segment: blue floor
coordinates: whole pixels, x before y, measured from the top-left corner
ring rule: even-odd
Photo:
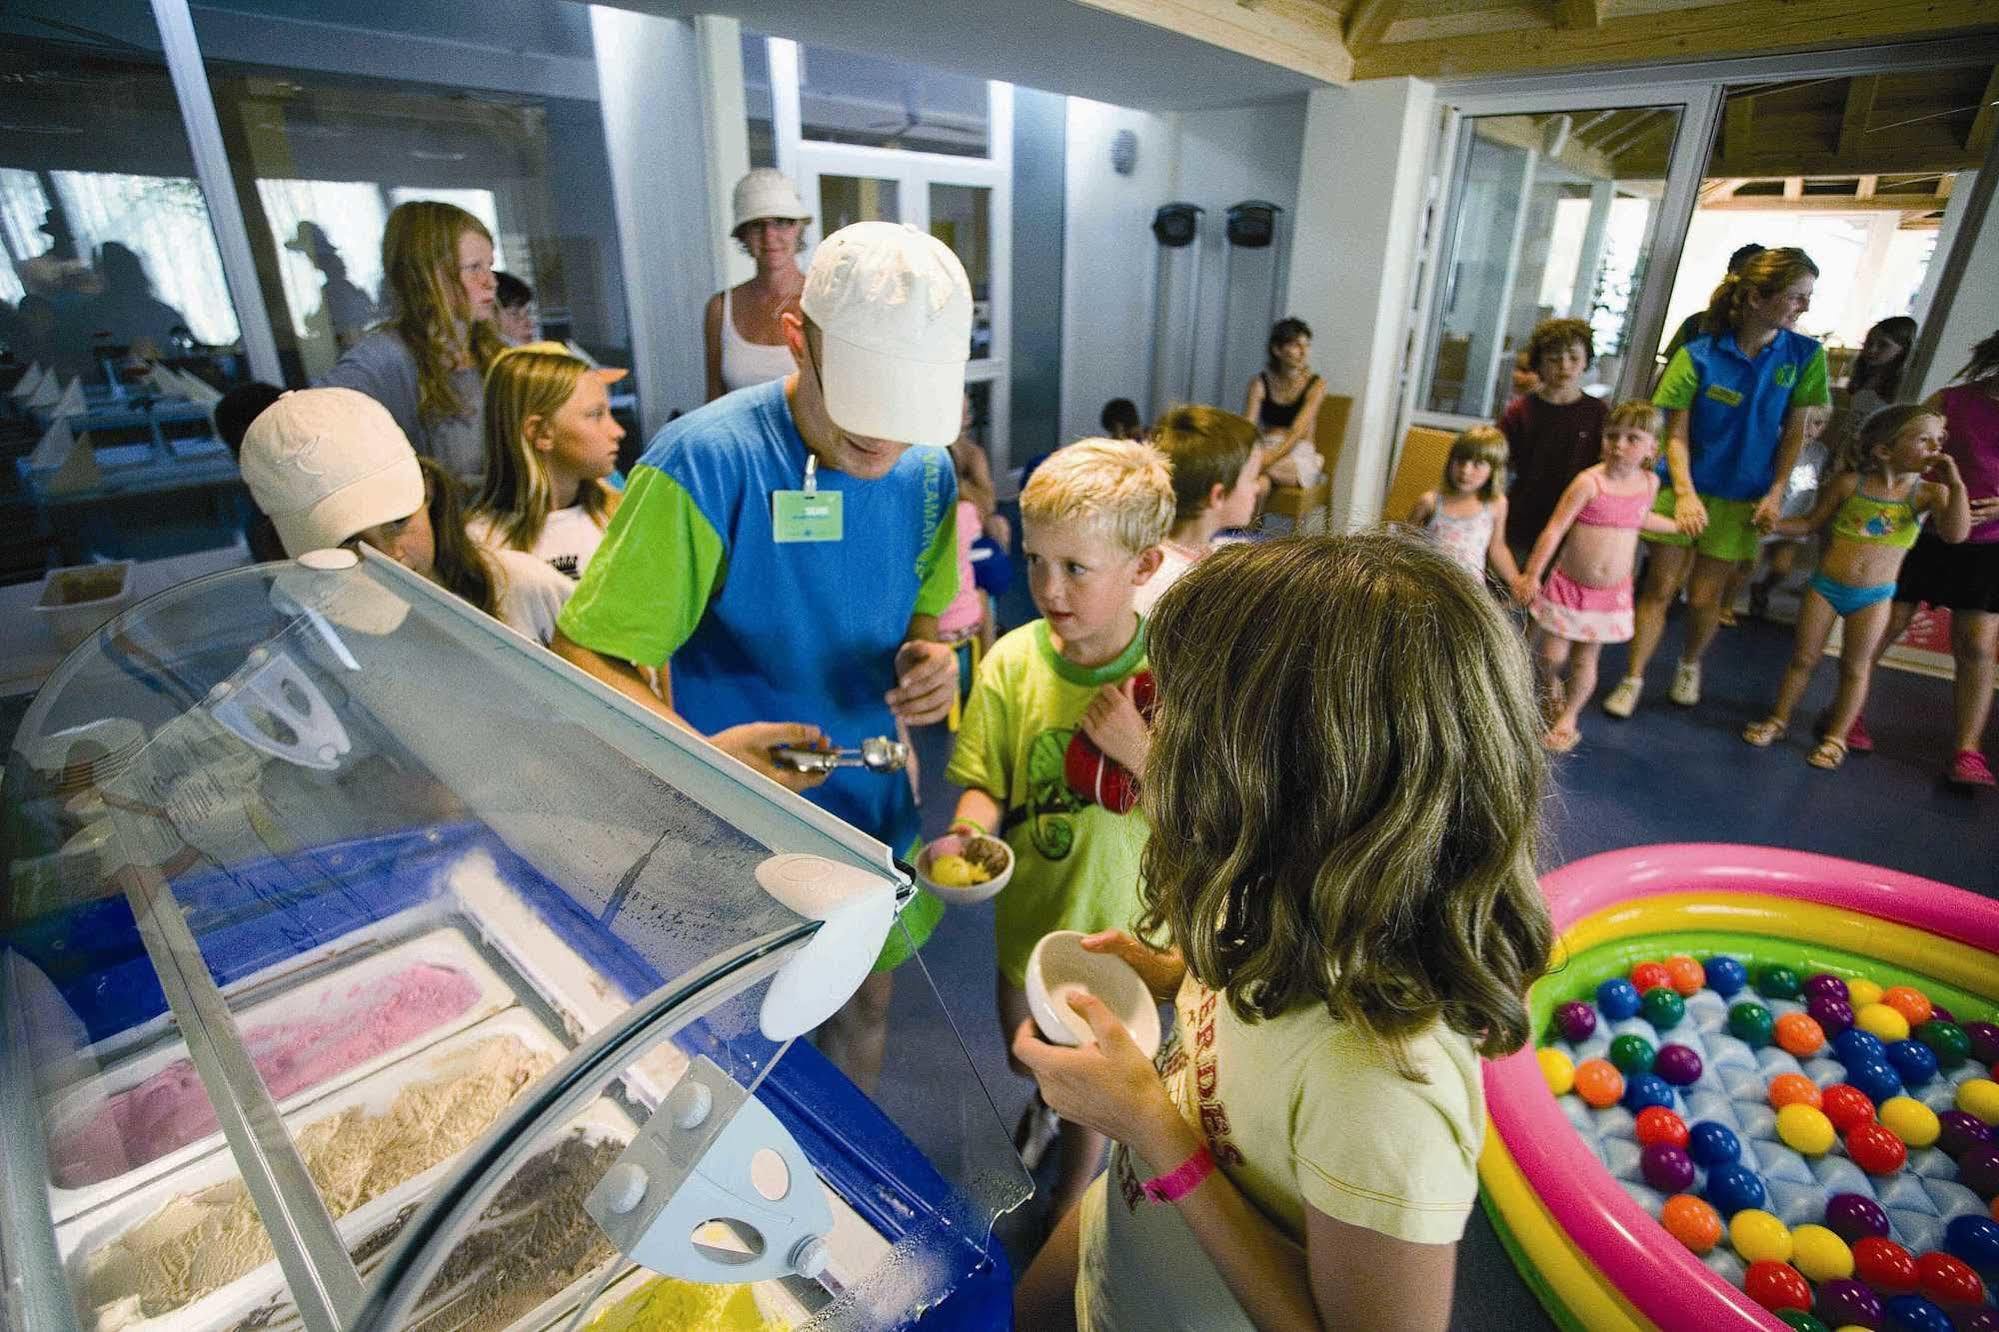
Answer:
[[[1805,764],[1810,717],[1832,697],[1835,663],[1823,663],[1788,741],[1761,752],[1737,738],[1743,724],[1764,715],[1791,647],[1790,628],[1751,620],[1724,631],[1708,657],[1706,697],[1695,710],[1668,703],[1664,690],[1678,646],[1677,618],[1654,664],[1649,694],[1633,720],[1617,723],[1594,710],[1585,716],[1583,745],[1557,765],[1542,859],[1549,868],[1601,851],[1657,842],[1726,841],[1782,845],[1877,863],[1999,896],[1999,797],[1959,795],[1938,780],[1949,743],[1949,683],[1892,669],[1879,673],[1867,716],[1879,748],[1829,774]],[[994,950],[989,906],[949,911],[921,956],[969,1045],[978,1074],[995,1096],[1003,1129],[1009,1131],[1032,1087],[1009,1072],[993,1012]],[[900,981],[891,1029],[896,1076],[878,1098],[902,1124],[927,1124],[965,1069],[952,1041],[925,1039],[937,1020],[935,1003],[911,977]],[[1460,1253],[1454,1327],[1553,1328],[1476,1209]],[[936,834],[948,823],[956,793],[941,782],[950,740],[939,726],[920,736],[925,827]],[[1031,1255],[1042,1226],[1038,1197],[1000,1224],[1018,1270]],[[1004,624],[1016,624],[1033,615],[1024,593],[1017,589],[1000,608]],[[1621,674],[1625,654],[1620,648],[1604,654],[1604,689]],[[937,1123],[918,1135],[934,1143],[951,1127]]]

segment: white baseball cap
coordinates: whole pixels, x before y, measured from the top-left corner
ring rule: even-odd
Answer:
[[[812,218],[791,180],[774,167],[760,167],[750,171],[735,184],[732,199],[732,234],[749,222],[766,218],[807,221]]]
[[[972,295],[963,266],[947,246],[911,225],[869,220],[852,224],[825,238],[816,248],[801,297],[801,309],[820,331],[820,378],[829,415],[844,430],[857,435],[906,443],[948,443],[958,435],[972,320]]]
[[[424,480],[413,449],[388,410],[368,395],[344,387],[289,391],[256,417],[245,436],[240,460],[241,474],[256,503],[272,521],[288,554],[296,557],[313,550],[339,546],[371,527],[409,517],[425,503]]]

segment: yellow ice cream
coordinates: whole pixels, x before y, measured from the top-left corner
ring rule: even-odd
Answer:
[[[945,886],[958,887],[971,886],[988,882],[993,877],[990,871],[960,855],[946,854],[935,858],[930,865],[929,876],[933,883]]]
[[[784,1323],[761,1316],[748,1285],[706,1285],[666,1277],[651,1281],[587,1323],[585,1332],[786,1332]]]

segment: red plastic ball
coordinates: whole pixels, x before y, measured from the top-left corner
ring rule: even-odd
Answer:
[[[1802,1275],[1787,1263],[1765,1260],[1750,1264],[1742,1288],[1758,1304],[1774,1312],[1781,1309],[1810,1310],[1812,1301],[1811,1287]]]
[[[1906,1248],[1891,1240],[1874,1235],[1857,1240],[1852,1247],[1856,1275],[1870,1286],[1892,1293],[1913,1292],[1919,1284],[1919,1274],[1915,1260]]]
[[[1706,985],[1705,969],[1697,959],[1686,955],[1676,955],[1665,960],[1664,966],[1669,976],[1669,984],[1684,997],[1692,997]]]
[[[1893,1174],[1904,1165],[1907,1158],[1907,1147],[1892,1131],[1877,1122],[1858,1126],[1847,1133],[1845,1141],[1848,1156],[1866,1172],[1876,1175]]]
[[[1835,1083],[1824,1088],[1821,1094],[1821,1109],[1841,1133],[1846,1133],[1859,1126],[1873,1122],[1875,1118],[1875,1105],[1865,1093],[1847,1083]]]
[[[1635,965],[1629,975],[1630,981],[1641,995],[1650,989],[1671,986],[1671,973],[1666,965],[1656,962],[1646,962]]]
[[[1941,1305],[1976,1306],[1982,1303],[1984,1296],[1984,1285],[1977,1272],[1962,1260],[1940,1251],[1922,1254],[1916,1264],[1921,1294]]]
[[[1689,1130],[1682,1117],[1669,1108],[1662,1106],[1647,1106],[1636,1115],[1635,1127],[1636,1137],[1642,1147],[1660,1143],[1685,1148],[1689,1140]]]

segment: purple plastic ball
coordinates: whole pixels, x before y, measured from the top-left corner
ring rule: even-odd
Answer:
[[[1957,1332],[1999,1332],[1999,1310],[1986,1308],[1958,1316],[1956,1320]]]
[[[1876,1329],[1879,1325],[1884,1311],[1882,1298],[1863,1282],[1852,1278],[1835,1278],[1819,1284],[1816,1294],[1817,1313],[1829,1327],[1854,1326]]]
[[[1556,1024],[1564,1039],[1573,1044],[1579,1044],[1594,1033],[1598,1025],[1596,1011],[1589,1003],[1576,1001],[1559,1004],[1554,1015]]]
[[[1999,1194],[1999,1145],[1987,1141],[1971,1147],[1957,1158],[1957,1181],[1969,1188],[1981,1198],[1989,1201]]]
[[[1821,995],[1813,995],[1806,1004],[1806,1011],[1817,1022],[1829,1037],[1837,1035],[1852,1026],[1854,1015],[1849,1000],[1842,996]]]
[[[1932,1003],[1932,1020],[1956,1023],[1957,1019],[1950,1009],[1940,1004]]]
[[[1674,1086],[1688,1086],[1699,1080],[1703,1070],[1703,1063],[1698,1053],[1686,1045],[1671,1043],[1660,1046],[1655,1055],[1652,1072]]]
[[[1860,1194],[1840,1193],[1827,1200],[1823,1223],[1850,1244],[1867,1237],[1888,1237],[1889,1221],[1885,1211],[1875,1200]]]
[[[1851,996],[1846,980],[1830,973],[1822,972],[1811,976],[1803,982],[1802,991],[1806,996],[1817,996],[1824,995],[1846,1000]]]
[[[1940,1135],[1936,1145],[1953,1159],[1961,1156],[1972,1147],[1993,1141],[1995,1137],[1993,1128],[1967,1112],[1954,1109],[1939,1113]]]
[[[1659,1192],[1669,1195],[1685,1192],[1691,1187],[1695,1174],[1693,1162],[1684,1149],[1667,1142],[1654,1142],[1643,1149],[1640,1162],[1641,1172],[1646,1182]]]
[[[1990,1022],[1977,1021],[1961,1024],[1971,1042],[1971,1055],[1989,1067],[1999,1063],[1999,1025]]]

